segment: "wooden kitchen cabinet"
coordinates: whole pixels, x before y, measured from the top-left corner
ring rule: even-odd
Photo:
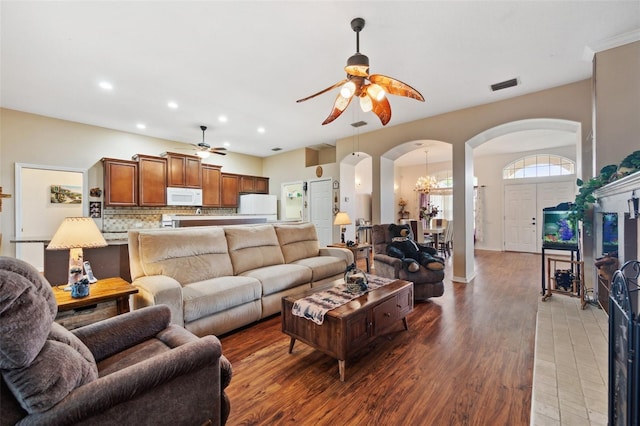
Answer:
[[[167,152],[161,155],[167,159],[168,172],[167,173],[167,186],[172,187],[201,188],[202,184],[201,159],[197,156]]]
[[[165,158],[138,154],[132,158],[138,161],[138,187],[139,195],[138,206],[166,206],[167,202],[166,196],[167,178],[167,159]]]
[[[267,194],[269,186],[268,184],[269,178],[242,175],[240,178],[240,193],[258,193]]]
[[[137,206],[138,202],[138,162],[134,161],[106,158],[102,158],[104,169],[104,206]]]
[[[221,207],[229,207],[234,208],[238,207],[239,203],[239,175],[223,173],[221,173]]]
[[[203,207],[221,207],[221,166],[206,164],[202,164],[202,185]]]

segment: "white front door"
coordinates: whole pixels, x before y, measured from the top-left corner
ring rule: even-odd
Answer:
[[[505,185],[504,190],[504,250],[537,253],[541,252],[542,244],[542,233],[543,219],[542,208],[554,207],[561,203],[573,201],[575,197],[575,184],[570,181],[561,181],[545,183]]]
[[[309,199],[309,221],[315,225],[319,241],[321,247],[327,246],[333,242],[333,214],[332,207],[333,203],[332,196],[332,181],[330,177],[325,179],[311,180],[308,183]]]

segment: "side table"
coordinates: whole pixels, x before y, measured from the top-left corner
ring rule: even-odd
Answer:
[[[359,258],[358,255],[359,253],[363,254],[366,262],[366,272],[370,274],[370,259],[372,248],[372,244],[359,244],[352,246],[348,246],[343,243],[333,244],[327,246],[329,247],[336,247],[349,249],[353,254],[355,262]]]
[[[53,286],[53,290],[58,306],[58,314],[55,321],[69,329],[80,327],[89,324],[117,315],[125,313],[130,311],[129,296],[138,292],[137,288],[121,278],[115,277],[98,280],[96,283],[90,285],[90,294],[82,298],[71,298],[71,291],[63,291],[64,285]]]

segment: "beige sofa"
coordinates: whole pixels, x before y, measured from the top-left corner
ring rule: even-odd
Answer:
[[[353,262],[352,251],[341,248],[320,248],[314,225],[309,223],[296,224],[278,224],[199,227],[129,231],[129,253],[132,284],[140,290],[133,298],[134,309],[152,305],[167,304],[171,310],[173,323],[180,325],[198,336],[222,334],[280,312],[282,296],[302,291],[342,277],[347,266]]]

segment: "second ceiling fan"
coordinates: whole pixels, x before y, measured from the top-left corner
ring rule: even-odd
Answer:
[[[415,89],[409,85],[393,78],[379,74],[369,74],[369,58],[359,52],[359,33],[364,27],[366,21],[362,18],[356,18],[351,21],[351,27],[356,33],[356,53],[349,58],[344,69],[347,73],[347,77],[333,85],[319,92],[305,98],[296,101],[302,102],[341,86],[341,90],[335,101],[331,112],[322,124],[324,125],[330,123],[340,116],[354,97],[358,97],[363,111],[373,111],[379,118],[383,126],[387,124],[391,117],[391,108],[386,94],[408,97],[424,102],[423,96]]]
[[[226,147],[214,147],[212,148],[209,144],[205,142],[205,131],[207,130],[207,126],[201,125],[200,128],[202,131],[202,141],[196,144],[189,144],[193,146],[193,148],[190,148],[196,151],[196,155],[204,156],[201,154],[204,153],[208,156],[209,153],[212,153],[220,155],[226,155]]]

